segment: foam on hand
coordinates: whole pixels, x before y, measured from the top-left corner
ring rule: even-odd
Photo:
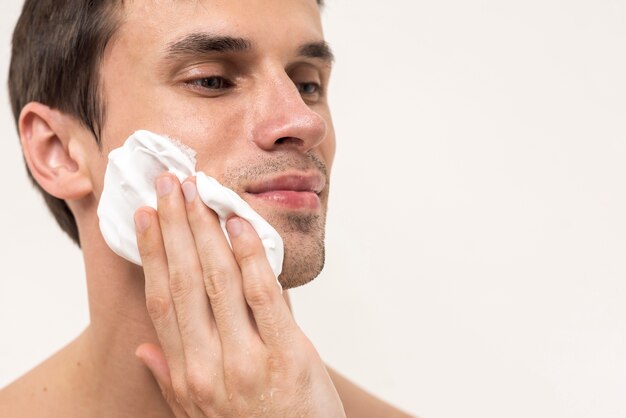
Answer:
[[[195,151],[183,144],[145,130],[140,130],[131,135],[121,147],[110,152],[104,180],[104,186],[98,208],[99,226],[105,241],[116,254],[140,266],[141,261],[137,245],[134,221],[134,213],[139,207],[148,206],[155,208],[157,201],[155,183],[157,176],[166,171],[173,173],[181,182],[187,178],[195,175],[198,194],[201,200],[218,215],[222,230],[228,240],[225,224],[228,217],[234,214],[248,221],[256,231],[262,241],[268,261],[276,277],[281,273],[284,254],[284,243],[277,231],[232,190],[223,186],[215,179],[195,170]]]

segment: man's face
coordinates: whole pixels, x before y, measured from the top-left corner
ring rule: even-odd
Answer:
[[[293,287],[310,281],[320,272],[324,261],[324,228],[328,194],[328,180],[335,150],[334,132],[326,97],[330,68],[330,57],[324,43],[318,6],[314,0],[205,0],[136,0],[125,3],[122,23],[106,50],[101,69],[106,117],[102,133],[103,155],[93,161],[97,171],[97,195],[101,193],[107,153],[122,143],[135,130],[146,129],[178,139],[197,151],[197,171],[203,171],[235,191],[276,228],[285,241],[285,263],[280,280],[285,287]]]

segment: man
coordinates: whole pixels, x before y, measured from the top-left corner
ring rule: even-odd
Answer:
[[[143,207],[134,214],[143,269],[115,255],[103,241],[96,214],[109,152],[137,129],[146,129],[178,139],[197,151],[197,167],[236,192],[275,227],[285,241],[285,260],[279,280],[285,289],[305,284],[320,273],[324,259],[324,225],[335,139],[326,96],[333,56],[323,38],[318,5],[314,0],[217,1],[203,0],[133,0],[129,1],[27,0],[15,31],[9,85],[27,167],[62,228],[81,246],[84,256],[90,303],[90,324],[83,334],[54,356],[0,392],[0,416],[54,417],[319,416],[389,417],[406,415],[369,395],[326,367],[291,316],[287,291],[281,296],[257,235],[246,221],[233,216],[227,224],[232,251],[221,231],[215,214],[198,200],[193,177],[182,183],[166,172],[157,178],[158,211]]]

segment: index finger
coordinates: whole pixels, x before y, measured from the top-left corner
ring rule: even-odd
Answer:
[[[292,330],[295,324],[285,301],[282,295],[281,288],[277,285],[275,276],[266,257],[264,248],[257,233],[247,221],[237,217],[232,217],[227,222],[227,228],[235,257],[239,265],[242,277],[244,295],[247,303],[251,309],[261,338],[267,345],[283,345],[286,334]]]

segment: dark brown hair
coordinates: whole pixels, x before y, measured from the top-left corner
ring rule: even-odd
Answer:
[[[11,105],[16,122],[24,106],[30,102],[39,102],[73,116],[83,123],[92,133],[96,142],[100,143],[100,133],[105,116],[103,103],[101,99],[99,69],[104,50],[120,23],[120,11],[118,6],[124,0],[26,0],[13,34],[11,59],[8,82]],[[76,221],[66,202],[51,195],[41,188],[27,168],[29,177],[36,188],[41,192],[48,207],[60,226],[79,247],[80,243]],[[323,0],[317,0],[318,5],[322,6]]]
[[[115,16],[115,5],[120,0],[26,0],[13,34],[12,51],[8,82],[12,110],[17,123],[22,108],[28,103],[36,101],[76,117],[91,131],[98,142],[104,116],[99,90],[99,66],[106,45],[117,28],[118,20]],[[43,190],[27,169],[31,182],[42,194],[47,205],[60,226],[76,244],[80,246],[78,230],[73,214],[64,200],[56,198]]]

